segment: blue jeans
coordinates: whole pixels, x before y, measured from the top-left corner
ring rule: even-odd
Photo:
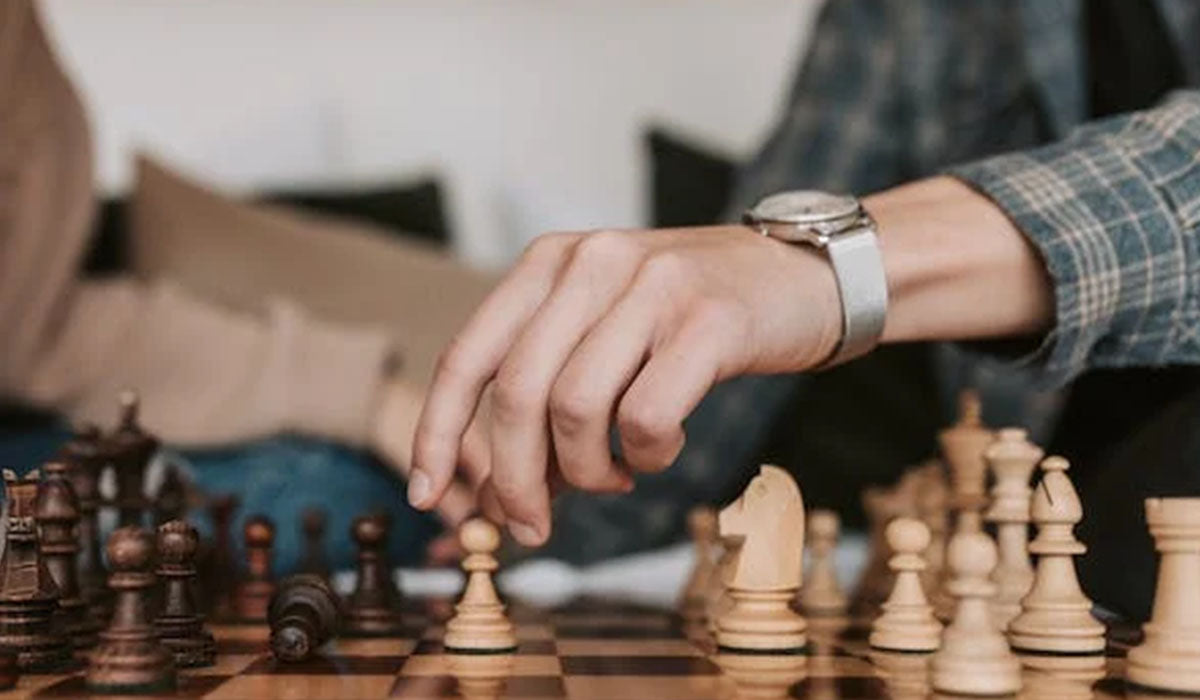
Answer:
[[[404,484],[392,472],[367,453],[308,438],[284,436],[221,449],[180,451],[166,450],[166,458],[179,466],[204,494],[236,493],[242,501],[232,529],[233,540],[240,551],[240,525],[248,515],[263,514],[276,524],[274,564],[277,575],[294,571],[302,553],[301,513],[308,507],[321,507],[327,514],[326,552],[332,567],[351,568],[356,550],[348,532],[354,517],[369,511],[384,511],[391,515],[393,523],[388,544],[394,564],[417,564],[423,557],[426,544],[441,530],[436,518],[408,507],[404,494]],[[23,473],[49,459],[70,434],[62,425],[26,430],[0,432],[0,463]],[[188,517],[204,534],[212,531],[207,513],[199,510]]]

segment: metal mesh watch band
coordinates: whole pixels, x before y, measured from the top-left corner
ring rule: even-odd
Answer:
[[[886,317],[888,294],[882,258],[874,229],[868,224],[859,228],[837,234],[824,246],[837,278],[843,318],[843,331],[841,340],[833,355],[823,366],[840,364],[867,353],[875,347],[881,337]]]

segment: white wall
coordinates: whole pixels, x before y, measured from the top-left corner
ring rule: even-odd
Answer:
[[[653,120],[672,124],[736,157],[749,154],[775,116],[811,24],[817,0],[318,0],[43,0],[59,49],[90,107],[96,141],[99,186],[112,192],[129,186],[131,151],[147,147],[193,174],[234,190],[292,183],[367,182],[436,172],[447,186],[459,250],[473,261],[494,265],[509,259],[531,236],[548,229],[637,225],[645,217],[642,129]]]

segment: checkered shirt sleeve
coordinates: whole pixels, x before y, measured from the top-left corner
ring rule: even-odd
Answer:
[[[1039,349],[1019,361],[1039,368],[1048,383],[1063,383],[1089,367],[1154,366],[1200,364],[1200,92],[1177,92],[1154,109],[1084,125],[1060,142],[1033,150],[1004,155],[950,169],[948,173],[962,179],[996,202],[1036,247],[1045,261],[1054,287],[1057,320]]]

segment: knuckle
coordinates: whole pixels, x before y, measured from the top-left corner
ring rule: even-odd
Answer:
[[[648,449],[657,446],[669,437],[673,429],[672,421],[662,413],[649,404],[639,404],[635,405],[623,405],[619,408],[617,417],[618,429],[625,444],[634,449]]]
[[[552,390],[549,403],[551,422],[556,431],[568,438],[577,435],[601,410],[597,401],[585,391],[578,387],[558,384]]]
[[[684,286],[689,278],[687,261],[676,252],[664,251],[647,258],[642,264],[639,275],[644,282],[661,287],[675,288]]]
[[[536,237],[526,245],[522,257],[529,260],[536,260],[557,257],[566,252],[577,239],[576,235],[564,233],[548,233]]]
[[[631,257],[637,253],[638,245],[634,238],[627,234],[615,231],[598,231],[581,238],[575,249],[575,261],[588,266],[599,266],[606,267],[611,264]]]
[[[531,383],[523,378],[520,373],[502,368],[497,375],[491,398],[493,413],[493,420],[504,423],[522,419],[531,415],[538,410],[538,393]]]

